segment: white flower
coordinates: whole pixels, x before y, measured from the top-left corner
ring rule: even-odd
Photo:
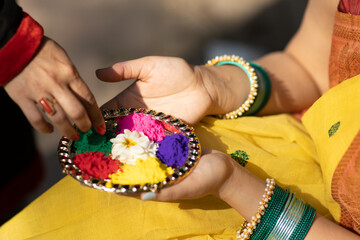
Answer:
[[[109,139],[113,143],[112,148],[112,158],[118,160],[123,163],[135,165],[137,159],[140,158],[144,160],[150,157],[155,157],[156,151],[159,145],[155,142],[150,141],[148,137],[141,132],[133,131],[132,133],[129,129],[125,129],[123,134],[118,134],[115,138]]]

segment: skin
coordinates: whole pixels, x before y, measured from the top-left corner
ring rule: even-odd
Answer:
[[[4,86],[7,93],[19,106],[33,127],[40,132],[45,133],[52,133],[54,126],[65,136],[76,140],[79,135],[77,131],[73,126],[73,122],[81,131],[87,132],[92,125],[101,134],[105,134],[105,123],[99,108],[92,93],[82,79],[66,53],[57,43],[50,39],[45,37],[43,41],[42,45],[33,59],[15,78]],[[47,122],[42,113],[37,106],[37,102],[42,98],[52,99],[55,98],[57,102],[54,104],[55,114],[52,115],[46,114],[51,123]]]
[[[108,109],[120,107],[144,107],[164,112],[180,118],[190,124],[195,124],[207,115],[222,114],[236,109],[247,97],[249,85],[247,78],[238,67],[229,65],[215,66],[191,66],[181,59],[165,57],[145,57],[139,59],[118,63],[108,68],[98,70],[96,73],[99,79],[109,82],[114,82],[132,79],[138,79],[135,83],[105,104],[103,108]],[[255,61],[269,71],[272,83],[272,91],[270,100],[259,115],[288,112],[296,112],[310,106],[317,99],[328,89],[328,71],[332,29],[337,0],[310,0],[301,25],[298,31],[283,51],[269,54]],[[197,166],[190,175],[178,184],[165,189],[155,195],[155,200],[162,201],[197,198],[209,194],[219,197],[235,209],[249,221],[256,211],[265,187],[264,181],[256,177],[231,159],[228,155],[214,150],[204,149],[203,154]],[[334,239],[360,239],[360,237],[321,216],[317,215],[305,239],[327,240]]]

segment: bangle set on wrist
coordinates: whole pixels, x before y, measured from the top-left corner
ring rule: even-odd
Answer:
[[[242,105],[237,109],[231,112],[217,116],[218,118],[227,119],[235,119],[239,117],[245,116],[252,115],[260,111],[266,104],[270,96],[271,92],[271,82],[266,70],[259,65],[253,62],[248,62],[238,56],[234,56],[225,55],[218,57],[218,56],[208,61],[206,65],[210,66],[217,65],[234,65],[240,67],[246,74],[249,80],[250,85],[250,89],[248,97]]]
[[[260,212],[260,219],[259,216],[259,210],[249,223],[244,224],[237,234],[237,239],[246,240],[244,239],[257,240],[300,240],[304,239],[316,215],[316,211],[310,205],[295,197],[295,193],[290,193],[289,190],[284,191],[280,187],[276,185],[273,179],[266,179],[267,183],[262,202],[260,202],[259,209],[265,208],[264,212]],[[269,200],[267,204],[263,205],[263,202],[266,197]],[[272,189],[270,193],[268,189]],[[258,220],[254,223],[254,219]]]

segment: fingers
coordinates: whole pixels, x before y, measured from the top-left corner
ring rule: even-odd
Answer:
[[[80,101],[80,105],[76,115],[70,116],[74,121],[77,126],[82,130],[88,131],[92,125],[97,132],[101,134],[105,134],[106,128],[104,119],[95,99],[94,95],[91,92],[85,83],[80,79],[70,83],[70,87],[74,95]],[[68,100],[72,97],[69,96]],[[79,110],[83,112],[79,113]]]
[[[69,87],[65,86],[60,86],[54,87],[52,93],[53,97],[43,97],[42,100],[47,99],[48,104],[51,104],[53,109],[53,114],[47,110],[46,105],[42,104],[38,100],[39,105],[45,110],[44,113],[47,114],[48,118],[59,131],[65,136],[75,140],[79,139],[79,132],[74,128],[73,123],[81,132],[86,132],[90,130],[91,126],[94,126],[95,130],[101,134],[105,133],[106,129],[104,120],[93,95],[83,81],[79,78],[70,82]],[[40,93],[36,94],[39,96],[50,95],[45,93]],[[56,103],[51,103],[51,99],[55,99]]]
[[[53,106],[54,110],[54,114],[52,114],[46,113],[49,119],[52,123],[62,134],[63,135],[76,141],[77,140],[79,139],[79,135],[78,131],[74,128],[72,123],[69,120],[61,106],[58,102]]]
[[[39,55],[39,65],[45,73],[43,78],[47,78],[47,82],[42,79],[42,82],[46,82],[42,86],[44,92],[53,96],[57,101],[56,107],[60,107],[60,110],[48,119],[55,121],[54,124],[62,134],[69,137],[74,136],[75,129],[72,126],[72,122],[82,131],[86,132],[93,126],[98,133],[104,134],[106,129],[103,117],[93,95],[85,83],[81,78],[77,70],[64,50],[57,44],[53,41],[50,40],[45,43],[44,47]]]
[[[167,201],[171,201],[181,199],[189,199],[201,197],[207,194],[203,190],[202,188],[203,186],[198,185],[193,183],[202,182],[201,177],[202,176],[195,173],[191,173],[191,178],[190,176],[181,181],[181,182],[169,187],[162,189],[161,191],[156,193],[150,192],[145,193],[141,194],[141,199],[144,201],[148,200]]]
[[[17,103],[22,110],[25,116],[28,120],[31,125],[38,131],[42,133],[52,133],[54,130],[53,126],[45,120],[43,116],[39,110],[36,106],[36,103],[32,101],[19,101],[21,102],[17,102]]]
[[[180,199],[192,199],[202,197],[208,195],[220,196],[220,191],[222,191],[233,175],[234,169],[233,161],[229,156],[224,153],[213,150],[204,149],[204,154],[200,159],[198,164],[188,176],[180,182],[172,186],[164,188],[157,193],[145,193],[141,195],[141,200],[147,200],[170,201]]]
[[[135,79],[142,79],[142,76],[144,72],[148,68],[143,68],[148,64],[153,61],[149,61],[150,57],[146,57],[138,59],[122,62],[117,63],[115,64],[111,67],[96,70],[96,74],[99,79],[103,81],[110,82],[117,82],[122,80]]]
[[[53,125],[58,129],[63,135],[75,140],[79,139],[79,134],[74,128],[61,107],[58,103],[49,106],[53,113],[47,112],[44,108],[43,111],[47,115],[48,119],[54,124],[47,122],[40,111],[36,106],[36,102],[29,100],[22,99],[22,101],[19,101],[18,104],[23,111],[23,112],[30,123],[37,131],[44,133],[52,133],[54,129]],[[48,98],[41,98],[44,99],[50,99]],[[39,104],[40,108],[43,107]]]
[[[76,139],[78,135],[77,131],[73,126],[73,122],[82,131],[87,132],[93,124],[96,131],[101,134],[105,133],[106,129],[103,117],[93,95],[78,73],[71,61],[64,50],[52,40],[44,38],[42,46],[34,58],[19,75],[5,85],[5,89],[11,98],[19,105],[34,128],[41,132],[53,132],[52,125],[46,121],[41,112],[36,106],[36,104],[45,110],[44,112],[53,124],[64,136]],[[46,101],[38,102],[42,99],[55,100],[57,102],[50,107]],[[56,111],[52,115],[52,110]]]

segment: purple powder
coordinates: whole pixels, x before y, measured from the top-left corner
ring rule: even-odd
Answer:
[[[159,147],[156,154],[159,159],[164,163],[167,165],[172,167],[176,166],[182,166],[185,162],[187,158],[188,154],[188,139],[183,135],[179,134],[175,134],[170,136],[165,136],[163,140],[159,142]]]

